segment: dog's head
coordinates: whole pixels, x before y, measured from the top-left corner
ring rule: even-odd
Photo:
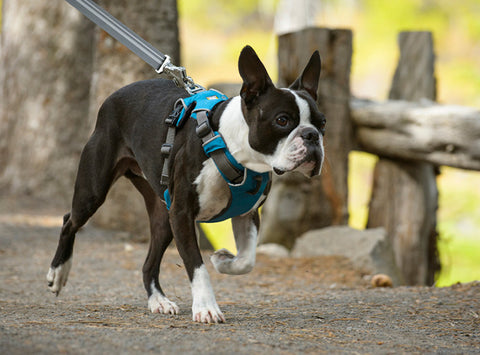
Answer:
[[[249,127],[248,142],[252,149],[264,155],[272,170],[278,174],[282,174],[289,171],[298,171],[309,177],[319,174],[324,160],[323,138],[326,120],[324,115],[320,113],[316,104],[318,84],[321,67],[320,57],[318,51],[314,52],[302,73],[289,88],[279,89],[274,86],[264,66],[252,48],[248,46],[242,50],[239,59],[239,70],[243,83],[240,95],[242,102],[242,112]]]

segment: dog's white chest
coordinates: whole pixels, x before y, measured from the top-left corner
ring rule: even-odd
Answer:
[[[196,219],[199,221],[206,221],[211,219],[219,214],[228,206],[230,199],[230,192],[227,183],[221,176],[217,168],[212,159],[209,159],[204,162],[204,165],[199,175],[195,181],[199,198],[200,211]]]

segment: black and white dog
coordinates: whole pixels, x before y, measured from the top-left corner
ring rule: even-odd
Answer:
[[[121,176],[127,177],[144,197],[151,225],[151,238],[148,255],[143,268],[143,280],[148,296],[148,306],[152,313],[178,314],[178,306],[166,297],[159,284],[159,268],[164,252],[174,237],[191,283],[193,320],[206,323],[226,321],[217,304],[196,240],[195,221],[210,221],[228,206],[231,197],[228,184],[202,148],[202,142],[196,134],[196,122],[191,118],[178,130],[168,166],[170,179],[168,187],[172,206],[167,210],[164,199],[165,187],[160,183],[161,163],[160,152],[168,130],[165,121],[177,100],[188,96],[187,92],[168,80],[158,79],[138,82],[118,90],[106,100],[99,111],[95,129],[81,155],[75,186],[71,212],[65,215],[58,246],[47,276],[49,289],[58,295],[66,283],[71,266],[75,234],[103,203],[112,184]],[[274,171],[278,174],[290,171],[299,171],[309,177],[320,174],[324,156],[323,141],[325,118],[318,110],[316,102],[321,63],[318,52],[314,53],[298,79],[288,88],[279,89],[274,86],[264,66],[252,48],[248,46],[241,51],[238,64],[243,83],[240,95],[222,102],[212,109],[209,118],[212,129],[219,132],[235,160],[246,168],[259,173]],[[259,221],[257,208],[265,198],[265,193],[257,204],[248,212],[231,219],[238,253],[234,255],[224,249],[213,254],[211,260],[217,271],[228,274],[241,274],[249,272],[254,265]]]

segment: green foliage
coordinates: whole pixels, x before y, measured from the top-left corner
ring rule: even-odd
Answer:
[[[349,165],[348,190],[351,192],[349,196],[349,225],[358,229],[363,229],[366,227],[368,216],[368,204],[371,196],[373,176],[373,169],[379,157],[367,153],[354,151],[349,154]]]
[[[244,0],[240,1],[222,0],[209,1],[187,0],[179,0],[178,4],[180,16],[186,21],[207,30],[214,29],[220,29],[227,32],[227,34],[239,29],[244,29],[247,23],[262,27],[262,22],[270,26],[272,21],[257,21],[263,18],[272,16],[274,11],[267,11],[273,9],[278,0],[274,0],[270,1],[270,6],[266,7],[264,5],[265,1],[259,0]]]
[[[392,1],[374,0],[364,0],[364,10],[362,18],[362,22],[366,23],[366,29],[374,33],[376,37],[383,34],[390,33],[396,34],[398,31],[412,29],[433,31],[440,35],[446,28],[448,24],[448,15],[445,8],[440,6],[436,3],[414,0]]]
[[[442,270],[436,282],[437,287],[441,287],[448,286],[458,282],[469,282],[480,279],[479,254],[480,256],[480,240],[470,238],[447,236],[443,232],[443,236],[438,245],[442,263]]]
[[[437,286],[447,286],[457,282],[466,282],[474,280],[480,280],[480,241],[478,233],[480,229],[480,206],[478,202],[480,198],[480,191],[478,187],[480,177],[478,173],[448,168],[442,168],[442,173],[438,180],[438,186],[440,191],[439,200],[438,228],[440,235],[438,247],[442,264],[442,270],[437,281]]]

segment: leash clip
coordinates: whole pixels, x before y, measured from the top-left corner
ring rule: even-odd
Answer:
[[[176,66],[172,64],[170,56],[165,55],[165,59],[161,66],[155,71],[159,74],[164,74],[173,80],[176,85],[183,88],[191,95],[206,89],[195,83],[191,77],[187,76],[185,67]]]

